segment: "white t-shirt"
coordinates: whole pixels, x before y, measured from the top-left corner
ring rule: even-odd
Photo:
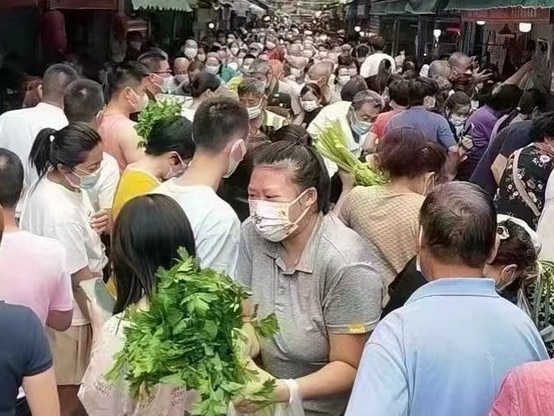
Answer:
[[[43,128],[50,128],[58,130],[67,126],[68,121],[62,109],[53,105],[45,103],[40,103],[34,107],[6,112],[0,116],[0,147],[5,148],[13,152],[19,157],[23,164],[25,172],[25,185],[28,187],[33,184],[39,179],[35,168],[31,168],[29,161],[30,152],[37,135]]]
[[[73,296],[71,282],[71,277],[66,264],[66,253],[64,247],[55,239],[38,236],[25,231],[4,232],[0,250],[0,298],[8,303],[26,306],[33,310],[44,326],[50,311],[56,311],[65,312],[73,309]]]
[[[46,175],[30,191],[23,210],[21,220],[21,228],[38,235],[57,239],[65,248],[67,255],[67,262],[69,274],[74,274],[87,266],[95,276],[102,277],[102,271],[107,263],[104,247],[99,236],[90,226],[90,219],[95,211],[86,192],[73,192],[63,186],[50,181]],[[79,308],[75,303],[72,326],[84,325],[88,322],[81,312]]]
[[[383,59],[387,59],[391,64],[391,73],[396,73],[396,64],[394,59],[390,55],[380,52],[376,52],[365,59],[361,66],[360,71],[360,75],[365,78],[372,76],[377,75],[379,68],[380,63]]]
[[[240,222],[236,214],[229,204],[222,200],[210,186],[182,186],[175,184],[175,178],[164,183],[157,188],[153,192],[167,195],[176,200],[183,209],[191,225],[195,240],[197,255],[201,267],[208,268],[223,272],[234,278],[240,240]]]
[[[103,158],[101,165],[100,175],[97,183],[89,192],[89,194],[93,207],[95,211],[104,210],[111,210],[120,176],[120,170],[117,160],[112,156],[105,152],[103,152]]]

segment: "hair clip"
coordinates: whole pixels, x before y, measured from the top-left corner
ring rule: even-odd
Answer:
[[[506,226],[501,225],[497,227],[497,233],[499,236],[500,240],[505,240],[511,237],[508,230]]]
[[[52,133],[49,137],[50,143],[53,143],[55,139],[55,137]]]

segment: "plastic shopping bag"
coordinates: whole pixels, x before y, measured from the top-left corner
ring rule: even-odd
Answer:
[[[236,411],[232,403],[230,403],[227,416],[306,416],[302,404],[302,400],[298,390],[298,386],[297,383],[285,380],[289,389],[291,398],[289,403],[280,403],[268,406],[253,413],[244,414]]]

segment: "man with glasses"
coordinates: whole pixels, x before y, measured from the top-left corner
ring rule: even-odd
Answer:
[[[175,83],[172,71],[166,56],[160,52],[155,51],[151,51],[143,54],[139,57],[138,62],[144,65],[150,72],[147,84],[147,91],[150,101],[155,101],[158,94],[166,94],[171,93]]]

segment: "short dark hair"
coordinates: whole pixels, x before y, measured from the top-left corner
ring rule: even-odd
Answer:
[[[423,77],[419,77],[414,79],[410,80],[410,106],[419,106],[423,105],[425,97],[429,96],[433,96],[437,94],[439,90],[438,85],[436,81]]]
[[[312,138],[305,128],[299,125],[291,124],[290,125],[286,125],[278,129],[270,138],[272,142],[285,141],[290,142],[299,143],[310,146],[312,143]]]
[[[240,139],[246,139],[249,132],[249,122],[248,113],[245,107],[240,103],[233,99],[225,97],[216,97],[203,101],[196,111],[193,123],[193,139],[198,150],[203,150],[215,153],[219,153],[232,141]]]
[[[180,116],[172,116],[159,119],[155,121],[145,143],[145,154],[157,156],[173,151],[178,153],[181,158],[185,159],[189,159],[193,157],[195,146],[192,137],[192,123],[184,117]]]
[[[369,38],[369,44],[377,51],[383,51],[385,47],[385,40],[383,37],[379,36],[373,36]]]
[[[529,115],[532,114],[535,108],[538,108],[539,112],[543,113],[547,105],[547,97],[544,93],[537,89],[531,89],[523,93],[519,101],[519,109],[521,114]]]
[[[197,98],[201,96],[205,92],[208,90],[214,92],[220,87],[221,83],[218,77],[215,75],[202,71],[194,77],[191,83],[190,88],[192,97]]]
[[[162,53],[155,51],[150,51],[140,55],[137,61],[147,67],[150,72],[156,72],[160,71],[162,62],[167,61],[167,59]]]
[[[554,137],[554,112],[550,112],[542,115],[533,120],[532,125],[531,139],[535,142],[542,142],[545,138],[550,137],[548,138]]]
[[[151,194],[134,198],[125,204],[115,222],[112,241],[111,256],[113,264],[113,273],[117,294],[114,310],[115,314],[123,312],[128,306],[138,303],[144,296],[151,297],[157,285],[157,277],[159,268],[169,269],[177,262],[179,248],[184,248],[190,256],[194,257],[196,253],[194,236],[188,219],[184,211],[173,198],[160,194]]]
[[[341,91],[341,99],[344,101],[348,101],[352,102],[354,98],[359,92],[363,91],[368,90],[367,84],[364,78],[359,75],[354,76],[349,81],[345,84]]]
[[[522,94],[522,90],[516,85],[505,84],[501,84],[494,87],[490,95],[486,100],[487,104],[495,111],[511,111],[517,107]]]
[[[190,63],[190,64],[188,68],[188,72],[200,71],[204,71],[205,67],[205,65],[202,61],[194,60]]]
[[[66,89],[69,84],[79,78],[78,73],[71,66],[64,64],[56,64],[49,67],[44,74],[42,84],[42,90],[43,100],[51,100],[57,102],[61,102],[63,98]]]
[[[69,122],[82,122],[91,123],[104,106],[104,96],[102,86],[98,83],[94,81],[86,79],[81,79],[73,82],[66,89],[64,97],[64,111]]]
[[[402,78],[396,79],[389,84],[389,95],[390,99],[400,106],[404,107],[408,107],[410,104],[410,85],[409,81]]]
[[[378,143],[377,150],[379,164],[380,168],[386,172],[393,178],[403,177],[414,178],[429,172],[435,172],[438,178],[442,178],[447,158],[447,153],[445,148],[436,142],[427,140],[420,130],[412,128],[399,128],[388,132],[384,138]]]
[[[294,181],[302,191],[314,187],[317,192],[317,205],[318,211],[326,215],[330,209],[330,178],[326,167],[321,157],[316,150],[309,146],[297,142],[287,141],[279,141],[263,147],[256,156],[253,166],[270,166],[284,164],[289,168],[293,170],[291,173]]]
[[[137,88],[142,82],[144,78],[148,76],[150,72],[147,67],[140,63],[134,62],[130,62],[126,63],[122,63],[106,73],[109,99],[115,94],[128,87],[133,88]]]
[[[7,209],[13,209],[17,205],[23,188],[24,178],[24,170],[22,162],[17,155],[9,150],[0,147],[0,205]]]
[[[420,224],[423,230],[423,245],[433,257],[446,263],[462,265],[474,268],[483,268],[494,250],[497,230],[497,224],[496,211],[491,197],[483,189],[476,185],[468,182],[451,182],[438,187],[428,195],[422,206],[420,213]]]
[[[464,107],[471,106],[471,98],[464,92],[460,91],[456,91],[448,97],[445,103],[445,108],[453,112],[460,107]]]

